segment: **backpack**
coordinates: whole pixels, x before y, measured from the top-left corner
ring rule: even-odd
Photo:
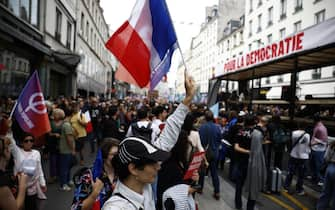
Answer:
[[[141,137],[148,142],[151,143],[152,137],[152,133],[153,131],[151,127],[152,126],[152,122],[148,123],[147,127],[142,126],[140,127],[139,127],[137,122],[131,125],[133,136],[140,137]]]
[[[291,137],[290,132],[281,127],[278,127],[274,130],[273,135],[273,139],[272,139],[274,144],[285,144],[289,141]]]

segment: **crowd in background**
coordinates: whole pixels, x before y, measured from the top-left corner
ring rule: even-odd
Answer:
[[[303,181],[308,178],[323,188],[317,209],[326,209],[335,194],[335,144],[329,140],[327,129],[322,122],[320,113],[313,116],[314,124],[309,127],[303,127],[298,123],[285,124],[280,120],[285,111],[277,107],[259,107],[250,112],[246,106],[234,107],[228,111],[222,109],[217,117],[204,105],[188,102],[174,103],[163,100],[136,99],[128,98],[121,100],[100,100],[96,97],[84,98],[70,98],[60,97],[53,101],[46,101],[51,127],[50,133],[38,138],[23,132],[13,118],[8,124],[8,118],[15,102],[11,98],[1,99],[0,117],[1,153],[1,191],[5,185],[17,189],[14,198],[19,209],[40,209],[39,201],[47,198],[43,195],[47,190],[46,183],[59,183],[60,190],[65,191],[75,190],[72,209],[92,209],[97,206],[95,201],[99,198],[99,207],[106,210],[115,209],[113,205],[124,205],[125,199],[132,208],[152,206],[152,201],[131,198],[129,203],[127,195],[131,197],[133,192],[124,190],[132,187],[132,175],[144,170],[147,164],[154,166],[155,172],[152,180],[135,180],[144,178],[139,175],[133,181],[150,184],[154,205],[158,209],[195,209],[194,193],[203,193],[204,177],[210,173],[213,185],[213,197],[217,200],[226,195],[220,193],[219,170],[228,170],[228,176],[235,186],[235,209],[243,209],[242,199],[243,189],[247,192],[247,209],[253,210],[261,192],[272,193],[272,172],[274,168],[287,171],[283,185],[285,191],[304,195]],[[143,153],[137,154],[141,147],[148,147],[146,143],[168,152],[170,156],[162,158],[163,163],[157,164],[161,159],[149,159],[145,156],[145,162],[134,161],[135,157],[144,158]],[[199,171],[189,180],[183,179],[194,153],[203,150],[206,155]],[[82,167],[74,176],[74,182],[70,176],[71,168],[76,164],[84,165],[83,147],[89,146],[91,153],[99,152],[93,167]],[[41,163],[41,157],[47,157],[50,171],[46,182]],[[146,141],[134,140],[133,145],[121,140],[136,137]],[[292,191],[291,186],[293,175],[297,175],[296,189]],[[187,105],[189,110],[184,111],[182,105]],[[8,209],[1,202],[0,209]],[[230,163],[228,168],[224,167],[228,159]],[[11,173],[10,179],[2,179]],[[121,156],[132,153],[131,157]],[[109,201],[112,194],[117,196]],[[134,162],[134,172],[130,166]],[[283,164],[287,158],[289,163]],[[82,189],[90,189],[84,193]],[[129,192],[124,195],[119,192]]]

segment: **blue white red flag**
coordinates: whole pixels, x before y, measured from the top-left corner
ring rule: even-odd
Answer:
[[[50,131],[51,130],[48,116],[47,111],[47,107],[46,107],[37,72],[35,71],[30,78],[23,89],[18,99],[17,104],[14,111],[14,115],[21,128],[26,132],[32,134],[33,136],[38,137]]]
[[[160,82],[164,75],[166,75],[169,70],[173,53],[178,46],[177,39],[167,6],[165,0],[137,0],[130,17],[112,36],[107,42],[106,46],[114,55],[119,60],[120,65],[115,75],[116,79],[122,80],[136,85],[142,88],[149,86],[151,90]]]

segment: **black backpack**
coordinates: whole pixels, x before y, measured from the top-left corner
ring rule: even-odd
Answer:
[[[151,125],[152,127],[152,122],[148,123],[147,127],[142,126],[140,127],[139,127],[137,122],[131,125],[132,129],[133,136],[137,137],[141,137],[142,138],[148,142],[151,143],[152,135],[153,129],[152,131]]]
[[[274,130],[273,134],[273,138],[272,140],[274,144],[285,144],[289,142],[291,138],[291,133],[287,130],[282,127],[278,127]]]

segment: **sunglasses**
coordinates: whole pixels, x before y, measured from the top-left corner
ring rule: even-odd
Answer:
[[[27,143],[29,142],[34,143],[34,140],[32,139],[27,139],[22,142]]]

